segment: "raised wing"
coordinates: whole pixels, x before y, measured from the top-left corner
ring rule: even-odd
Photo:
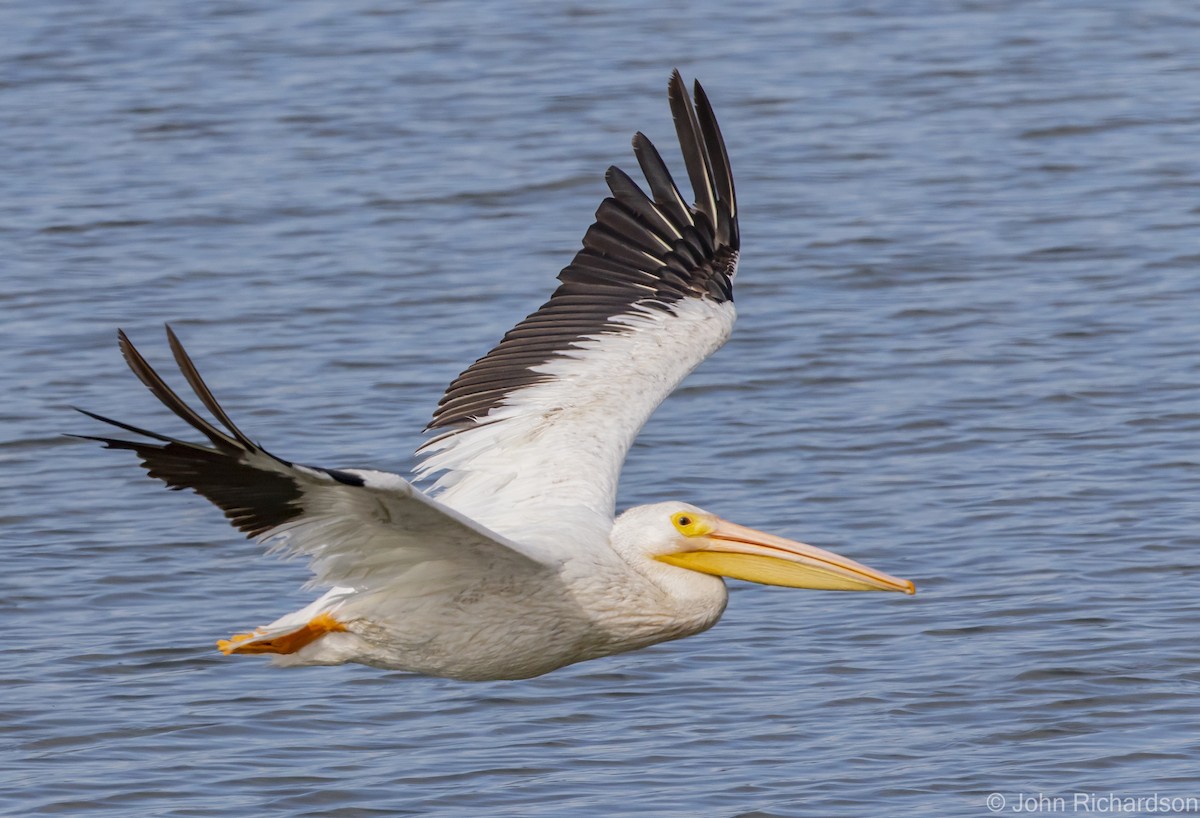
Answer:
[[[732,282],[737,268],[739,238],[734,186],[723,138],[703,89],[695,83],[695,107],[677,71],[669,82],[669,101],[696,204],[687,206],[659,153],[641,132],[633,138],[633,149],[651,191],[648,196],[627,174],[612,166],[605,177],[613,195],[603,201],[575,259],[559,275],[560,285],[547,303],[511,330],[493,350],[462,373],[450,384],[428,428],[443,432],[420,448],[419,477],[438,476],[432,488],[441,501],[514,540],[553,547],[566,526],[586,529],[582,541],[605,541],[612,521],[618,477],[627,450],[651,413],[688,373],[726,341],[733,326]]]
[[[151,476],[162,480],[173,490],[192,489],[221,508],[234,526],[253,538],[271,541],[273,548],[308,556],[316,584],[357,588],[394,587],[408,579],[427,587],[430,582],[463,582],[499,570],[533,579],[548,567],[530,553],[422,493],[397,475],[369,470],[320,468],[291,463],[267,452],[238,429],[217,402],[173,331],[167,326],[168,339],[177,364],[191,388],[224,429],[210,423],[178,396],[146,361],[122,331],[119,335],[121,350],[134,373],[162,403],[207,438],[211,446],[172,438],[83,410],[84,414],[150,440],[132,441],[103,437],[81,436],[136,453]]]

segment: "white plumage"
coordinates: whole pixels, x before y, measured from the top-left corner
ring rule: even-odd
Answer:
[[[175,439],[88,412],[93,417],[150,440],[93,439],[137,453],[150,473],[175,489],[191,489],[219,505],[237,528],[277,549],[308,556],[316,584],[331,588],[310,606],[219,644],[225,653],[270,653],[281,665],[355,662],[464,679],[524,678],[576,662],[697,633],[716,623],[727,601],[722,576],[796,587],[914,592],[911,584],[814,547],[743,528],[682,502],[635,507],[614,519],[617,482],[625,455],[648,416],[691,370],[727,340],[736,317],[731,294],[740,249],[734,189],[725,147],[707,99],[697,83],[695,108],[677,72],[669,84],[669,98],[696,205],[688,207],[651,142],[638,133],[634,151],[650,188],[649,196],[616,167],[606,175],[611,191],[552,298],[451,384],[429,427],[441,433],[423,446],[416,477],[432,483],[427,494],[398,475],[363,469],[326,469],[291,463],[266,452],[236,427],[213,396],[170,327],[167,338],[182,375],[218,423],[207,421],[175,393],[120,332],[121,349],[134,372],[164,404],[208,438],[208,446]]]

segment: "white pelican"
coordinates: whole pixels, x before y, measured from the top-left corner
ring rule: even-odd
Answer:
[[[208,445],[179,440],[85,411],[87,415],[147,439],[88,438],[135,452],[150,475],[176,490],[191,489],[216,504],[239,530],[278,549],[309,557],[314,583],[332,587],[310,606],[217,644],[225,654],[270,654],[282,665],[362,664],[467,680],[515,679],[537,676],[569,664],[695,634],[715,624],[727,604],[725,577],[800,588],[915,592],[912,584],[824,550],[743,527],[683,502],[633,507],[614,519],[616,486],[624,455],[651,412],[693,368],[726,341],[735,319],[732,290],[739,250],[737,211],[728,155],[708,99],[698,82],[693,103],[677,71],[669,82],[669,104],[696,202],[688,207],[654,146],[639,132],[631,142],[651,195],[615,166],[605,175],[610,191],[553,296],[450,384],[428,427],[441,433],[422,445],[415,479],[435,478],[427,494],[399,475],[364,469],[328,469],[291,463],[267,452],[239,429],[220,406],[168,325],[167,339],[181,374],[218,424],[205,419],[175,393],[120,331],[120,347],[133,372],[163,404],[208,439]]]

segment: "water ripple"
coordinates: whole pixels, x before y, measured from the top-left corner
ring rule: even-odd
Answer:
[[[0,608],[13,626],[0,650],[1,814],[214,816],[575,815],[614,816],[984,815],[987,794],[1106,792],[1192,796],[1200,789],[1196,658],[1200,402],[1197,165],[1196,9],[1176,0],[1131,7],[901,3],[660,7],[395,6],[303,0],[288,4],[17,4],[7,14],[6,118],[0,128],[0,231],[4,236],[0,477],[6,560]],[[745,237],[735,338],[659,411],[631,453],[621,503],[686,498],[730,518],[842,550],[918,582],[915,599],[810,594],[736,584],[725,620],[708,634],[514,683],[463,684],[354,667],[284,671],[215,654],[214,638],[306,603],[304,565],[266,560],[194,496],[164,493],[125,462],[58,434],[95,431],[72,404],[155,426],[152,401],[126,371],[113,342],[117,325],[150,344],[168,320],[184,335],[229,411],[271,448],[300,461],[404,470],[443,385],[544,299],[600,200],[607,164],[634,169],[627,136],[642,128],[665,149],[673,137],[660,92],[671,65],[703,79],[720,114],[738,177]]]

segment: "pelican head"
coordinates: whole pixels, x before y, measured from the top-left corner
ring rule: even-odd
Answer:
[[[897,578],[830,551],[735,524],[689,504],[672,502],[634,507],[622,514],[613,525],[612,544],[628,560],[637,559],[644,568],[657,563],[677,569],[771,585],[824,590],[893,591],[915,594],[915,587],[911,581]],[[666,575],[663,579],[677,579],[681,577]]]

